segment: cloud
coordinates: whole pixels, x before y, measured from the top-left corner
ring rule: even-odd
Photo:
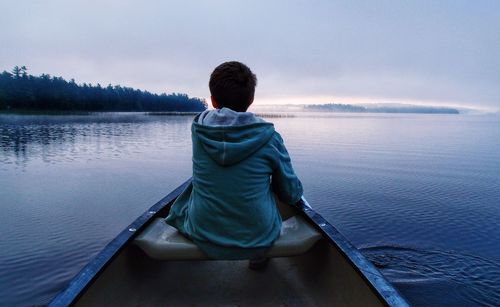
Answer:
[[[2,1],[0,7],[2,14],[0,21],[0,68],[9,69],[15,65],[27,65],[34,74],[44,72],[76,79],[80,82],[118,83],[154,91],[178,91],[201,97],[208,96],[207,78],[215,66],[226,60],[240,60],[248,64],[259,77],[258,98],[327,96],[336,97],[370,97],[375,100],[408,100],[437,101],[500,108],[500,58],[496,55],[500,47],[500,3],[496,1],[416,1],[412,2],[372,1],[357,2],[347,1],[82,1],[19,2]]]

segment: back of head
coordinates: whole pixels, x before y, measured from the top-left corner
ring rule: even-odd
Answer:
[[[214,69],[210,77],[209,86],[212,97],[216,100],[219,109],[225,107],[238,112],[245,112],[253,101],[257,79],[255,74],[245,64],[234,61],[222,63]]]

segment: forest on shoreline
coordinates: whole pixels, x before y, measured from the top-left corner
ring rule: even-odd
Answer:
[[[99,84],[95,85],[88,83],[77,84],[74,79],[68,81],[61,77],[57,77],[46,74],[35,76],[28,74],[26,66],[15,66],[11,72],[3,71],[0,75],[0,111],[27,111],[31,110],[48,111],[102,111],[124,112],[128,111],[139,112],[198,112],[206,109],[207,105],[204,99],[190,97],[186,94],[176,93],[168,94],[164,93],[158,94],[118,85],[110,85],[103,87]]]

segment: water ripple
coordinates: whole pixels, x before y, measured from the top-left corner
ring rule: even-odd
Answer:
[[[304,184],[306,196],[316,209],[356,245],[365,247],[364,251],[415,305],[434,306],[493,305],[498,302],[500,247],[500,188],[500,119],[496,117],[409,115],[398,116],[330,114],[318,117],[271,118],[285,140],[297,173]],[[190,117],[106,113],[81,116],[32,116],[0,115],[0,232],[6,234],[0,241],[0,306],[45,305],[93,255],[143,211],[187,178],[191,171]],[[424,246],[429,248],[411,248],[407,246]]]
[[[496,306],[500,304],[500,262],[473,255],[451,251],[390,245],[377,245],[375,246],[366,246],[361,248],[362,253],[377,267],[382,270],[383,274],[393,283],[397,285],[419,283],[426,287],[428,294],[436,297],[444,296],[449,304],[454,301],[462,305]],[[442,292],[442,288],[454,290]]]

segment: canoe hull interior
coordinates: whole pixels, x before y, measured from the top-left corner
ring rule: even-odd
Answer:
[[[137,246],[132,243],[157,217],[165,217],[176,198],[190,183],[189,179],[154,205],[135,220],[114,239],[68,283],[67,287],[54,298],[49,306],[205,306],[389,306],[409,306],[405,300],[370,262],[330,224],[310,207],[304,197],[297,205],[294,211],[299,214],[323,236],[313,247],[303,254],[291,257],[272,258],[265,270],[253,271],[248,268],[248,261],[217,261],[211,260],[193,261],[160,261],[150,258]]]
[[[79,306],[207,306],[382,306],[386,305],[339,251],[324,238],[303,255],[291,257],[273,258],[265,269],[261,271],[248,270],[248,261],[159,261],[151,259],[134,245],[128,244],[114,260],[90,286],[75,304]]]

